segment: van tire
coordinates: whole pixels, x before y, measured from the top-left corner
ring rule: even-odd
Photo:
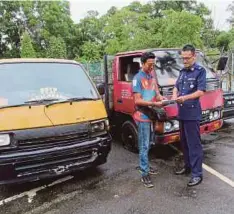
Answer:
[[[121,138],[123,145],[124,148],[134,153],[138,153],[138,134],[137,127],[135,123],[131,121],[127,121],[123,123],[121,127]]]

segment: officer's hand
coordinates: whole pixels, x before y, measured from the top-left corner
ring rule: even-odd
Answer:
[[[177,96],[172,96],[171,100],[177,100]]]
[[[177,103],[183,103],[185,101],[185,97],[183,96],[179,96],[176,100]]]

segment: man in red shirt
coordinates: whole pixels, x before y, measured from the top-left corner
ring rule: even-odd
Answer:
[[[152,52],[148,52],[143,54],[141,58],[142,66],[141,70],[134,76],[132,85],[133,89],[135,105],[137,110],[137,106],[154,106],[161,107],[163,98],[159,93],[158,86],[155,78],[151,74],[154,68],[155,64],[155,56]],[[149,167],[148,152],[149,154],[150,142],[151,129],[152,121],[148,118],[149,117],[138,110],[134,114],[134,118],[137,123],[138,127],[138,141],[139,147],[140,169],[142,177],[141,180],[143,184],[147,187],[153,187],[149,174],[157,174],[157,171]],[[157,100],[161,100],[158,103]]]

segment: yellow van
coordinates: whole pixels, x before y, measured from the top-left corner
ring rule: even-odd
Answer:
[[[109,124],[105,107],[101,98],[100,94],[94,84],[81,64],[74,61],[57,59],[5,59],[0,61],[0,173],[0,184],[18,183],[28,181],[33,181],[68,173],[77,170],[95,166],[106,163],[111,147],[111,137],[109,133]]]

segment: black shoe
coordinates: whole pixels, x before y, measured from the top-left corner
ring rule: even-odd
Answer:
[[[153,185],[149,175],[145,175],[147,176],[142,176],[141,181],[144,185],[145,186],[148,188],[151,188],[155,186]]]
[[[187,186],[190,187],[195,186],[201,183],[203,179],[202,177],[193,177],[195,178],[190,178],[192,179],[188,182]]]
[[[183,175],[183,174],[187,175],[191,173],[191,169],[189,168],[185,168],[185,167],[175,172],[176,175]]]

